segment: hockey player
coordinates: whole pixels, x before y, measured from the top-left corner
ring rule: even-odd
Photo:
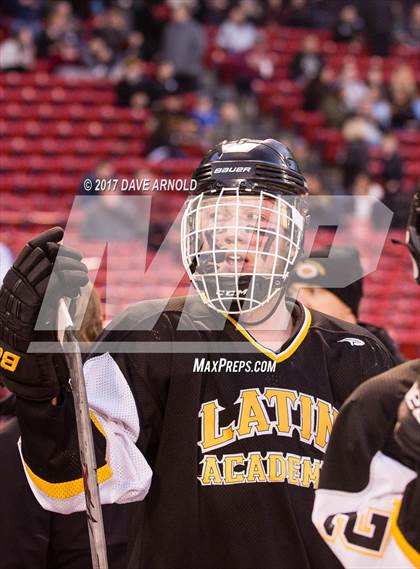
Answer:
[[[306,182],[288,148],[275,140],[244,140],[221,143],[207,153],[194,175],[198,187],[186,205],[181,236],[184,265],[199,296],[140,303],[128,309],[109,326],[84,366],[97,458],[102,503],[138,501],[131,529],[130,568],[236,568],[295,569],[341,566],[310,522],[314,493],[337,410],[358,384],[392,366],[392,360],[383,345],[366,330],[290,303],[283,297],[288,278],[301,250],[306,218]],[[8,388],[17,394],[17,408],[22,434],[21,452],[27,480],[44,508],[66,513],[84,508],[71,392],[62,356],[25,353],[30,342],[37,338],[33,330],[63,233],[58,227],[35,238],[25,247],[7,276],[0,297],[1,374]],[[48,292],[56,296],[75,296],[86,281],[86,269],[76,252],[62,247]]]
[[[405,361],[397,345],[384,328],[359,320],[359,306],[363,296],[363,287],[362,268],[358,250],[350,246],[336,246],[330,256],[328,247],[311,252],[311,258],[302,259],[296,266],[291,276],[288,294],[298,298],[306,306],[335,317],[364,327],[377,337],[386,347],[397,364]],[[354,280],[347,286],[339,288],[334,285],[334,280],[338,275],[342,276],[347,275]]]
[[[343,405],[333,431],[321,477],[320,489],[316,491],[313,519],[321,535],[346,568],[420,568],[420,360],[413,360],[371,379],[356,389]],[[407,246],[412,258],[415,279],[420,285],[420,192],[413,199],[407,231]]]
[[[322,473],[320,487],[317,491],[313,514],[313,520],[323,538],[346,568],[420,568],[420,486],[418,476],[420,469],[420,360],[415,360],[401,365],[364,383],[351,395],[342,408],[334,428]],[[395,440],[394,427],[399,417],[400,423],[397,433],[401,446]]]

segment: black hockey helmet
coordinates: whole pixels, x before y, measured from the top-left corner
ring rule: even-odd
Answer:
[[[288,147],[282,143],[273,139],[259,140],[245,138],[235,141],[223,141],[212,148],[204,157],[192,177],[197,183],[197,188],[195,194],[225,186],[235,186],[246,185],[249,191],[258,193],[259,186],[263,186],[274,192],[293,195],[305,195],[307,191],[306,181],[300,170],[296,161]]]

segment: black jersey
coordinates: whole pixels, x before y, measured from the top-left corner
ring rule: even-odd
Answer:
[[[362,322],[358,321],[358,325],[365,328],[379,339],[386,348],[391,355],[396,365],[403,363],[407,360],[402,354],[398,345],[395,341],[389,334],[385,328],[374,325],[370,323]]]
[[[130,568],[256,568],[277,569],[341,567],[310,521],[314,495],[334,420],[343,401],[362,381],[391,367],[393,362],[383,345],[365,329],[323,315],[296,304],[293,310],[294,332],[278,353],[263,347],[235,321],[208,310],[199,300],[174,299],[164,308],[160,302],[144,302],[129,309],[106,330],[84,366],[97,446],[101,497],[102,502],[141,500],[132,523]],[[74,480],[78,473],[70,446],[74,444],[74,436],[58,437],[57,433],[69,428],[72,415],[69,398],[47,418],[27,402],[21,404],[23,455],[29,482],[44,506],[64,511],[83,508],[83,500]],[[43,438],[34,435],[34,419],[42,423]]]
[[[409,460],[394,440],[393,435],[399,404],[408,391],[417,388],[413,385],[420,377],[420,360],[408,362],[366,382],[352,393],[341,409],[328,449],[313,512],[313,519],[321,535],[346,568],[388,568],[393,567],[420,568],[420,484],[418,474],[420,470],[420,457],[416,464]]]

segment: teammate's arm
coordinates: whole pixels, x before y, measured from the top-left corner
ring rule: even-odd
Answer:
[[[76,297],[88,280],[87,270],[78,252],[58,245],[64,233],[60,228],[54,228],[40,235],[27,244],[6,276],[0,294],[0,378],[17,397],[17,413],[22,435],[20,450],[27,478],[38,500],[44,508],[63,513],[84,509],[83,487],[72,396],[69,386],[69,376],[63,353],[28,353],[29,344],[34,340],[51,341],[57,346],[54,332],[38,332],[34,330],[48,285],[49,306],[46,317],[54,321],[59,297]],[[150,484],[151,472],[147,462],[135,446],[139,433],[139,422],[133,395],[118,366],[108,353],[88,361],[85,365],[85,373],[97,462],[102,503],[131,501],[144,498]]]
[[[327,452],[314,504],[313,520],[320,534],[346,568],[361,567],[420,567],[420,483],[418,475],[420,471],[420,424],[416,418],[419,408],[417,397],[419,393],[418,378],[420,374],[420,360],[404,364],[368,381],[357,389],[344,404],[336,421]],[[396,444],[394,429],[398,417],[397,438],[400,444]]]

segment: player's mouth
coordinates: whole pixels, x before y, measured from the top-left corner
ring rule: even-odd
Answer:
[[[229,265],[235,265],[235,263],[238,265],[242,266],[242,264],[246,263],[248,258],[244,255],[238,254],[227,254],[225,257],[224,261]]]
[[[237,253],[228,253],[223,260],[219,267],[219,272],[227,272],[229,273],[237,271],[240,272],[248,272],[252,269],[254,264],[252,259],[250,255]]]

